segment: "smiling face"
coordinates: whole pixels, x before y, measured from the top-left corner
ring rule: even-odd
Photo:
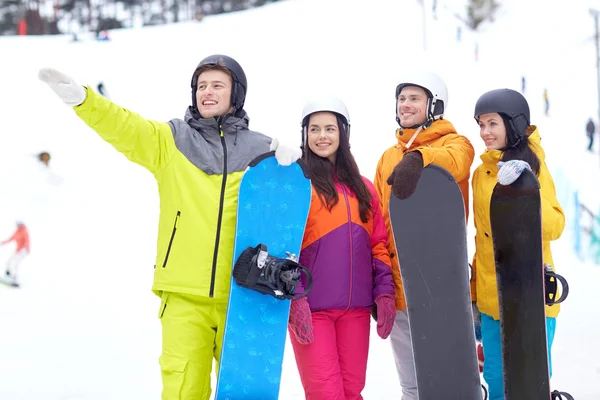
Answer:
[[[232,79],[230,75],[224,71],[215,69],[209,69],[199,73],[197,85],[196,96],[197,108],[203,118],[208,118],[226,115],[232,111],[231,99],[232,85]]]
[[[337,119],[334,113],[328,112],[318,112],[311,115],[309,121],[307,129],[308,129],[307,139],[310,150],[318,156],[329,159],[334,165],[337,151],[339,147],[339,138],[340,133]]]
[[[424,89],[416,86],[406,86],[401,91],[398,97],[397,106],[398,106],[397,113],[402,127],[405,128],[421,125],[427,121],[427,107],[428,97]]]
[[[478,119],[478,123],[480,128],[480,135],[488,150],[500,150],[506,147],[507,142],[506,137],[506,128],[502,117],[497,113],[487,113],[485,114],[481,114]]]

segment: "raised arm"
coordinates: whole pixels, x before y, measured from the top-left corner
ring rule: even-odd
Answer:
[[[62,99],[65,104],[72,106],[77,115],[89,126],[114,147],[132,161],[146,168],[156,175],[168,162],[176,150],[172,132],[170,126],[166,123],[147,120],[139,115],[117,105],[104,97],[97,94],[90,88],[81,86],[68,76],[54,69],[46,68],[39,71],[39,78],[48,85]]]

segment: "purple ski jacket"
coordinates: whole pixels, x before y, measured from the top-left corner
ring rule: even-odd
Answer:
[[[323,204],[313,186],[311,204],[299,261],[312,273],[312,288],[307,297],[312,311],[325,310],[341,310],[371,306],[378,295],[385,293],[394,294],[394,286],[389,255],[387,248],[387,233],[381,211],[379,200],[373,185],[369,180],[362,177],[372,196],[371,206],[374,211],[367,223],[363,223],[360,218],[358,200],[354,194],[347,186],[336,183],[339,201],[330,211]],[[307,279],[303,275],[302,280],[303,288],[307,287]]]

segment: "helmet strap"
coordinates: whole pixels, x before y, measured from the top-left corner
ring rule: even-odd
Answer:
[[[521,143],[524,138],[524,134],[523,134],[519,132],[518,131],[517,127],[513,118],[508,118],[507,116],[508,122],[508,124],[511,131],[514,135],[515,141],[514,143],[504,148],[509,149],[516,148]]]
[[[308,126],[306,125],[305,124],[302,128],[302,148],[304,148],[307,144]]]
[[[419,133],[422,131],[425,124],[422,125],[418,127],[409,141],[406,146],[407,151],[408,150]]]

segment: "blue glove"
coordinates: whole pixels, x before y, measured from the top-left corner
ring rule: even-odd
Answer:
[[[520,160],[511,160],[506,162],[502,162],[502,161],[498,163],[499,170],[497,176],[498,182],[502,185],[509,185],[516,181],[525,169],[531,170],[530,166],[527,162]]]

